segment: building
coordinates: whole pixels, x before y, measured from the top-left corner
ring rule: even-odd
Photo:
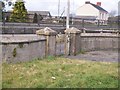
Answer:
[[[34,23],[32,22],[36,23],[42,20],[46,20],[52,17],[51,16],[51,15],[49,11],[28,11],[28,22],[30,22]],[[9,12],[4,12],[4,17],[6,22],[9,22],[9,19],[12,13],[12,11],[7,11]]]
[[[77,9],[76,12],[76,17],[79,17],[85,19],[95,19],[97,21],[101,22],[101,24],[106,24],[109,16],[109,14],[106,10],[101,7],[101,2],[97,2],[96,4],[91,3],[88,1],[86,2],[85,3],[85,4]]]
[[[36,23],[40,21],[45,21],[46,23],[47,19],[50,19],[51,17],[51,15],[49,11],[28,11],[28,15],[30,22],[32,22]]]
[[[51,16],[51,15],[49,11],[28,11],[28,14],[31,15],[38,14],[36,15],[41,15],[43,18],[44,19],[50,18]]]

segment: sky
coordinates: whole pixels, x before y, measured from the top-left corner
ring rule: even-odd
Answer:
[[[56,16],[54,15],[58,15],[58,2],[59,0],[23,0],[25,1],[25,5],[28,11],[50,11],[51,15]],[[101,6],[106,10],[109,12],[113,11],[111,10],[116,10],[114,11],[118,12],[118,3],[120,0],[70,0],[70,11],[71,13],[75,13],[76,9],[81,6],[84,5],[85,1],[90,1],[92,3],[96,4],[96,2],[101,2],[102,4]],[[60,0],[60,15],[64,10],[66,11],[67,1],[68,0]],[[64,14],[66,15],[66,12]],[[11,0],[14,1],[16,0]]]

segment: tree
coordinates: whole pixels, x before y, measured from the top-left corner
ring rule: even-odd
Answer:
[[[5,7],[5,5],[3,1],[0,1],[0,22],[3,21],[3,11]]]
[[[2,11],[5,7],[5,6],[4,2],[0,1],[0,8]]]
[[[6,7],[8,7],[13,6],[13,2],[10,0],[3,0],[1,1],[0,2],[0,21],[4,21],[2,22],[5,23],[5,13],[2,13],[6,11]]]
[[[3,0],[1,1],[0,2],[0,10],[2,7],[2,11],[7,11],[6,8],[12,6],[13,6],[13,1],[11,0]]]
[[[113,10],[109,13],[110,17],[114,17],[116,14],[116,12],[117,11]]]
[[[27,16],[28,18],[27,13],[27,9],[25,8],[24,1],[22,0],[17,0],[15,3],[14,8],[13,6],[13,11],[10,17],[10,21],[15,22],[26,22],[27,20]]]

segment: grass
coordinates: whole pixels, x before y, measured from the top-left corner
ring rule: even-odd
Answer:
[[[2,65],[0,61],[0,90],[2,89]]]
[[[3,88],[117,88],[118,86],[118,64],[116,63],[99,62],[95,62],[82,60],[72,60],[60,57],[51,57],[49,56],[48,58],[41,60],[34,60],[29,62],[13,64],[8,64],[4,63],[3,66],[2,71],[3,69],[3,79],[2,84]]]

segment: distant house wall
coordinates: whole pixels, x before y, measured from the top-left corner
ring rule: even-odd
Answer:
[[[84,4],[84,5],[77,9],[76,14],[78,16],[97,16],[97,18],[99,14],[99,10],[95,9],[94,7],[89,4]]]
[[[108,20],[109,14],[105,12],[99,11],[98,18],[96,19],[103,20]]]
[[[107,24],[107,22],[109,15],[107,11],[100,6],[93,4],[89,2],[87,3],[86,3],[82,6],[77,9],[76,12],[76,16],[83,17],[85,18],[86,16],[86,19],[92,19],[87,17],[94,17],[95,19],[100,21],[102,25],[103,24]]]

